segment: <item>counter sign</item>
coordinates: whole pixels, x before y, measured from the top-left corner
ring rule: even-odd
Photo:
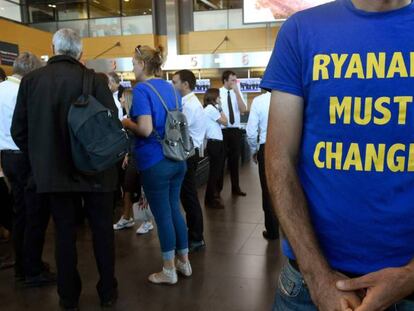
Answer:
[[[12,66],[15,60],[19,54],[19,49],[18,45],[10,43],[0,41],[0,63],[1,65]]]

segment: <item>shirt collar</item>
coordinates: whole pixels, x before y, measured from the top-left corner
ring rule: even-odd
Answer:
[[[182,96],[182,101],[183,105],[188,102],[193,98],[194,95],[195,97],[194,92],[192,92],[188,94],[183,97]]]
[[[13,76],[8,76],[6,81],[9,81],[15,83],[20,84],[21,80],[21,79],[18,78]]]
[[[83,66],[79,61],[72,57],[65,55],[55,55],[48,60],[48,64],[50,64],[58,62],[69,62]]]

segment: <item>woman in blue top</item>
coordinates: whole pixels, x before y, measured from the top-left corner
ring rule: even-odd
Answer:
[[[166,112],[158,96],[147,83],[151,84],[159,93],[171,110],[175,109],[177,95],[181,107],[181,98],[175,91],[171,84],[160,78],[162,72],[161,67],[164,61],[162,48],[154,49],[147,46],[138,46],[135,50],[133,60],[134,72],[138,83],[133,90],[133,103],[130,113],[131,119],[124,119],[123,126],[136,134],[135,153],[137,166],[141,174],[143,187],[155,219],[158,229],[158,233],[161,246],[164,265],[161,272],[150,275],[149,281],[156,284],[177,284],[177,271],[186,276],[191,276],[192,272],[190,263],[188,259],[188,245],[187,228],[183,217],[180,211],[180,204],[179,197],[181,185],[186,171],[186,161],[174,161],[164,158],[162,147],[154,132],[155,130],[162,139],[165,133]],[[175,253],[178,257],[175,262]]]

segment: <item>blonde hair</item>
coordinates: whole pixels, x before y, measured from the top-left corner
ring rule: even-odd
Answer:
[[[130,110],[132,106],[133,96],[133,94],[132,89],[128,88],[129,89],[124,89],[122,95],[123,95],[125,99],[124,108],[125,109],[128,116],[129,118],[130,116]]]
[[[144,70],[146,75],[153,75],[158,77],[162,76],[162,68],[161,68],[164,63],[165,59],[164,52],[164,48],[161,46],[155,49],[148,46],[143,46],[139,45],[135,48],[134,57],[136,60],[145,64]]]

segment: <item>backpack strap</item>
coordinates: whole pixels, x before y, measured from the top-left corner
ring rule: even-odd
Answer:
[[[153,92],[157,95],[166,111],[169,112],[168,106],[167,105],[164,100],[160,94],[153,85],[146,81],[144,82],[142,82],[151,88]],[[179,110],[179,106],[177,94],[173,87],[173,92],[175,96],[176,105],[176,109],[177,111]]]

